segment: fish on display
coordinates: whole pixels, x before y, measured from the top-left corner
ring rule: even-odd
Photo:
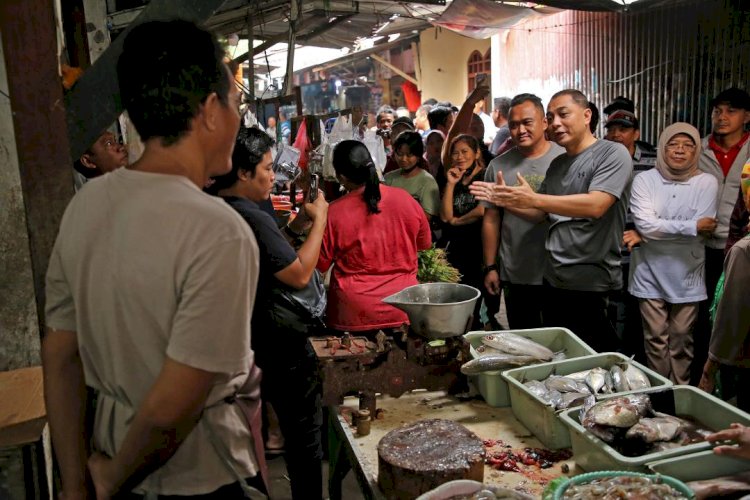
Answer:
[[[490,355],[503,354],[503,351],[498,350],[491,347],[483,344],[483,345],[478,346],[475,350],[479,356],[485,356]]]
[[[562,401],[558,404],[556,409],[560,410],[570,408],[568,407],[574,406],[581,405],[590,394],[591,393],[585,392],[570,392],[562,394]]]
[[[541,361],[551,361],[555,353],[546,347],[531,340],[521,336],[508,332],[500,332],[493,334],[488,334],[482,337],[482,341],[484,344],[507,353],[522,356],[532,356]]]
[[[622,369],[617,365],[613,365],[610,369],[610,373],[612,380],[615,392],[625,392],[631,390],[628,384]]]
[[[635,390],[652,387],[646,375],[640,370],[630,363],[622,363],[621,366],[625,380],[626,380],[630,390]]]
[[[605,385],[605,375],[607,371],[599,367],[597,367],[590,370],[588,374],[584,380],[590,389],[592,394],[598,394]]]
[[[478,357],[463,364],[460,369],[463,374],[468,375],[473,375],[489,371],[493,371],[523,366],[537,362],[537,358],[530,356],[521,356],[501,353],[499,354],[492,354]]]
[[[544,382],[545,386],[549,389],[553,389],[562,392],[580,392],[581,386],[579,383],[572,379],[562,376],[551,375]]]
[[[647,443],[653,443],[659,441],[671,441],[679,435],[683,427],[682,420],[676,417],[669,415],[650,418],[642,418],[626,432],[625,437],[629,439],[639,439]]]
[[[651,410],[650,400],[647,395],[629,395],[609,399],[601,401],[586,409],[586,411],[582,410],[581,422],[584,427],[588,427],[592,424],[623,428],[628,428],[634,425],[639,421],[641,417],[645,416]]]
[[[535,380],[531,380],[523,384],[531,393],[535,395],[541,399],[543,399],[549,391],[548,387],[543,382]]]
[[[584,382],[591,370],[582,370],[584,371],[575,372],[570,374],[564,375],[568,378],[569,378],[573,379],[577,381]]]

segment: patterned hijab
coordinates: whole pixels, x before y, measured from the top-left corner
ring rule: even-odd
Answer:
[[[691,125],[683,122],[677,122],[664,129],[659,138],[657,153],[656,167],[660,174],[666,179],[675,182],[684,182],[701,172],[698,169],[698,163],[701,151],[701,146],[700,135],[697,129]],[[673,168],[666,163],[666,157],[667,153],[666,148],[668,142],[678,134],[684,134],[690,137],[693,141],[696,147],[692,162],[684,167],[680,168]]]

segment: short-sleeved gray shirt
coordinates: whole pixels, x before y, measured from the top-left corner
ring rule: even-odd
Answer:
[[[530,222],[508,211],[503,212],[500,236],[500,245],[498,250],[500,279],[504,282],[526,285],[542,285],[544,263],[546,259],[545,240],[549,224],[547,220],[537,223]],[[516,185],[518,172],[536,189],[544,177],[552,160],[564,152],[563,148],[551,142],[551,146],[545,155],[534,158],[527,158],[515,147],[493,160],[489,165],[485,175],[485,182],[495,182],[498,171],[502,171],[506,185]],[[492,203],[482,202],[485,207],[496,208]]]
[[[554,195],[571,195],[597,191],[609,193],[618,199],[600,219],[576,218],[549,213],[550,226],[546,243],[548,257],[543,276],[549,283],[558,288],[585,291],[606,291],[619,289],[623,286],[620,262],[620,248],[624,226],[633,167],[629,153],[623,145],[605,140],[598,140],[576,156],[561,155],[553,160],[539,192]]]

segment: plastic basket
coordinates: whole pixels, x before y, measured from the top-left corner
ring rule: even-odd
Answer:
[[[474,349],[482,344],[481,339],[483,335],[507,332],[513,333],[530,339],[550,349],[555,352],[564,351],[568,359],[595,354],[594,350],[569,330],[565,328],[542,328],[538,329],[491,331],[480,331],[470,332],[464,335],[471,345],[471,354],[473,359],[479,356]],[[489,371],[478,375],[474,375],[470,377],[487,403],[493,407],[507,407],[511,405],[508,384],[501,376],[501,371]]]
[[[644,372],[653,387],[668,387],[673,385],[669,380],[624,355],[617,353],[604,353],[572,359],[518,368],[506,371],[501,375],[509,384],[510,399],[513,412],[517,419],[547,447],[553,449],[565,448],[571,445],[569,428],[560,420],[557,411],[547,405],[522,384],[531,380],[543,380],[553,374],[562,376],[581,371],[599,367],[609,370],[615,364],[627,362]],[[616,393],[620,395],[645,390],[645,389]]]
[[[679,480],[669,476],[641,473],[626,471],[599,471],[597,472],[587,473],[575,476],[561,483],[551,492],[545,492],[543,499],[558,500],[562,500],[565,492],[570,486],[585,483],[597,479],[615,476],[644,477],[654,479],[658,479],[683,494],[687,499],[694,499],[695,495],[691,489],[685,484]]]

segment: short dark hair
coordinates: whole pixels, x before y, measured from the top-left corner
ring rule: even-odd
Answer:
[[[421,136],[418,132],[412,131],[406,131],[398,135],[392,146],[395,154],[403,146],[407,146],[409,152],[421,158],[424,153],[424,144]]]
[[[509,115],[509,110],[513,107],[522,104],[526,102],[530,102],[540,111],[543,116],[545,115],[546,111],[544,107],[540,98],[534,94],[528,93],[522,93],[513,97],[512,100],[509,100],[509,104],[507,112],[504,116],[507,118]],[[497,107],[497,99],[507,99],[505,98],[499,98],[495,99],[496,109]]]
[[[736,87],[731,87],[721,92],[709,102],[712,108],[720,104],[728,104],[732,107],[747,110],[745,111],[750,111],[750,96],[747,91]]]
[[[239,178],[239,173],[241,170],[249,172],[251,177],[255,177],[256,167],[262,161],[263,157],[273,146],[275,141],[265,132],[255,127],[247,128],[241,125],[236,139],[232,157],[232,167],[230,172],[213,178],[214,182],[206,191],[212,194],[218,194],[219,191],[229,188],[236,184]]]
[[[370,214],[376,214],[380,212],[378,205],[381,199],[378,172],[367,147],[361,142],[352,140],[344,140],[337,144],[333,150],[332,163],[337,175],[343,175],[353,183],[359,185],[364,184],[363,198]]]
[[[168,21],[149,21],[136,26],[127,34],[117,66],[117,70],[122,103],[140,136],[143,141],[159,136],[163,145],[168,146],[176,142],[189,131],[191,120],[197,115],[200,106],[211,93],[216,93],[222,103],[227,105],[230,86],[228,67],[223,63],[224,50],[212,34],[190,22],[182,20]]]
[[[429,124],[431,129],[435,130],[440,126],[445,124],[449,116],[452,115],[453,111],[451,108],[442,106],[435,106],[430,110],[428,114],[428,118]]]
[[[426,105],[435,106],[438,102],[436,99],[432,98],[427,98],[422,104],[422,105]]]
[[[635,113],[635,109],[634,102],[630,99],[624,96],[618,96],[602,110],[603,112],[608,115],[613,113],[618,110],[623,110],[628,111],[631,113]]]
[[[510,107],[514,105],[512,100],[507,97],[498,97],[493,100],[493,110],[497,110],[503,117],[508,118],[509,114]],[[531,96],[533,94],[519,94],[522,95],[527,95]]]
[[[565,96],[569,96],[581,107],[585,109],[590,109],[590,102],[586,96],[580,91],[575,89],[564,89],[554,94],[550,100],[550,102],[555,99],[559,97]]]

